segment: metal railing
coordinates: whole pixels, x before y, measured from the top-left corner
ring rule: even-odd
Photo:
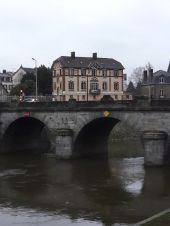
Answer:
[[[54,97],[53,95],[39,96],[37,98],[37,100],[36,100],[36,97],[34,96],[9,96],[3,95],[5,96],[0,96],[0,102],[6,102],[10,103],[15,102],[24,102],[24,100],[28,100],[31,99],[29,100],[33,99],[31,100],[35,99],[34,100],[38,101],[39,102],[49,102],[56,101],[55,95]]]

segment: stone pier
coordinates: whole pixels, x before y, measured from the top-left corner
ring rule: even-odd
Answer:
[[[144,132],[142,137],[144,148],[144,164],[147,166],[163,166],[165,163],[166,143],[167,139],[167,135],[165,132],[159,131],[147,131],[145,132]]]
[[[66,129],[61,128],[63,129],[52,129],[50,130],[52,137],[52,151],[56,154],[56,158],[61,159],[70,159],[72,155],[73,143],[73,131],[70,129]]]

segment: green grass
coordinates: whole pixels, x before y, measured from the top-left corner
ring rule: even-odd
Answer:
[[[167,213],[150,221],[141,225],[142,226],[170,226],[170,213]]]

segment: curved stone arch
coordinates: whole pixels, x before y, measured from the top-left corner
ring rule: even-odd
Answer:
[[[128,114],[129,113],[115,112],[110,112],[106,110],[107,111],[99,112],[95,112],[91,113],[87,112],[81,113],[77,116],[77,120],[76,125],[74,129],[74,141],[81,130],[82,130],[85,125],[86,127],[86,125],[94,120],[101,118],[105,118],[109,117],[119,121],[122,122],[124,122],[131,127],[138,130],[142,130],[143,126],[144,125],[139,122],[144,120],[143,119],[142,114],[140,116],[138,112],[137,114],[139,115],[132,115],[132,113]],[[105,116],[104,113],[107,112],[110,114]]]
[[[87,155],[106,154],[107,152],[107,145],[108,139],[110,132],[116,123],[117,124],[120,120],[115,118],[107,116],[110,114],[106,111],[102,113],[104,114],[98,113],[84,115],[82,115],[86,117],[79,116],[77,122],[77,127],[75,130],[73,148],[73,157]]]
[[[23,137],[24,136],[27,138],[23,132],[23,136],[22,135],[22,130],[28,131],[29,126],[31,128],[32,128],[33,133],[37,135],[34,137],[38,137],[40,138],[45,132],[47,140],[47,139],[50,147],[49,131],[49,129],[47,126],[43,121],[36,117],[34,117],[27,115],[28,116],[20,115],[19,113],[19,116],[15,114],[16,115],[11,115],[10,119],[5,125],[3,129],[3,133],[1,130],[1,136],[2,150],[0,151],[4,152],[3,148],[4,148],[8,142],[8,138],[11,138],[12,142],[16,139],[12,138],[13,135],[15,138],[15,133],[18,133],[19,129],[21,126],[21,130],[20,134],[21,138],[22,136],[21,141]],[[7,145],[9,147],[6,149],[12,149],[12,145]],[[31,131],[30,133],[31,129],[28,134],[28,136],[31,136],[32,132]],[[11,130],[13,134],[12,136],[11,134]],[[37,143],[37,148],[38,146],[38,141]],[[40,147],[41,145],[41,144],[39,145]],[[24,123],[25,121],[25,125]]]
[[[114,111],[110,112],[106,110],[102,112],[88,113],[79,114],[77,118],[77,122],[76,127],[74,130],[74,136],[73,143],[74,141],[73,147],[74,147],[76,146],[76,143],[79,138],[80,138],[80,134],[85,128],[87,126],[98,120],[99,124],[100,123],[100,119],[104,119],[111,118],[110,123],[112,123],[113,127],[112,125],[111,130],[109,127],[109,134],[106,130],[107,138],[105,136],[105,142],[106,140],[108,141],[108,138],[110,133],[114,127],[114,126],[118,126],[117,130],[115,131],[121,131],[122,128],[125,128],[124,131],[118,133],[118,136],[123,134],[126,135],[126,130],[129,131],[132,133],[130,136],[134,133],[130,131],[133,131],[134,130],[136,135],[140,141],[140,136],[144,128],[143,125],[144,125],[145,117],[141,115],[143,114],[137,112],[135,113],[124,112]],[[116,122],[115,124],[112,120],[115,120]],[[103,138],[100,135],[101,139]],[[106,125],[107,127],[107,123],[106,121]],[[103,126],[104,127],[105,127],[104,123]],[[74,152],[74,148],[73,149],[73,153]],[[90,127],[87,128],[90,129]],[[103,127],[99,128],[102,129],[102,128]],[[120,129],[120,130],[118,129],[119,127]]]
[[[2,118],[6,117],[6,113],[3,117],[3,114],[1,114],[1,120],[6,122],[5,123],[4,125],[2,122],[1,129],[1,137],[3,136],[5,132],[11,124],[17,120],[21,119],[19,118],[23,118],[26,117],[24,118],[30,117],[35,119],[36,120],[40,121],[42,123],[48,128],[48,124],[44,121],[42,117],[40,117],[37,115],[36,114],[32,115],[33,114],[25,116],[24,117],[24,113],[20,114],[22,113],[10,113],[8,116],[7,114],[8,120],[5,120]]]

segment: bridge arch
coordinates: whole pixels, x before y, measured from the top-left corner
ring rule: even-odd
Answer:
[[[73,157],[82,156],[94,155],[99,154],[106,154],[107,152],[109,135],[114,126],[120,121],[119,119],[111,117],[98,117],[89,121],[80,128],[76,135],[75,140],[74,138],[73,153]]]
[[[1,152],[3,153],[12,152],[28,153],[32,153],[36,154],[46,152],[51,149],[50,148],[50,144],[49,131],[46,125],[41,121],[40,120],[33,117],[20,117],[11,122],[5,130],[3,135],[2,138],[2,145]]]

